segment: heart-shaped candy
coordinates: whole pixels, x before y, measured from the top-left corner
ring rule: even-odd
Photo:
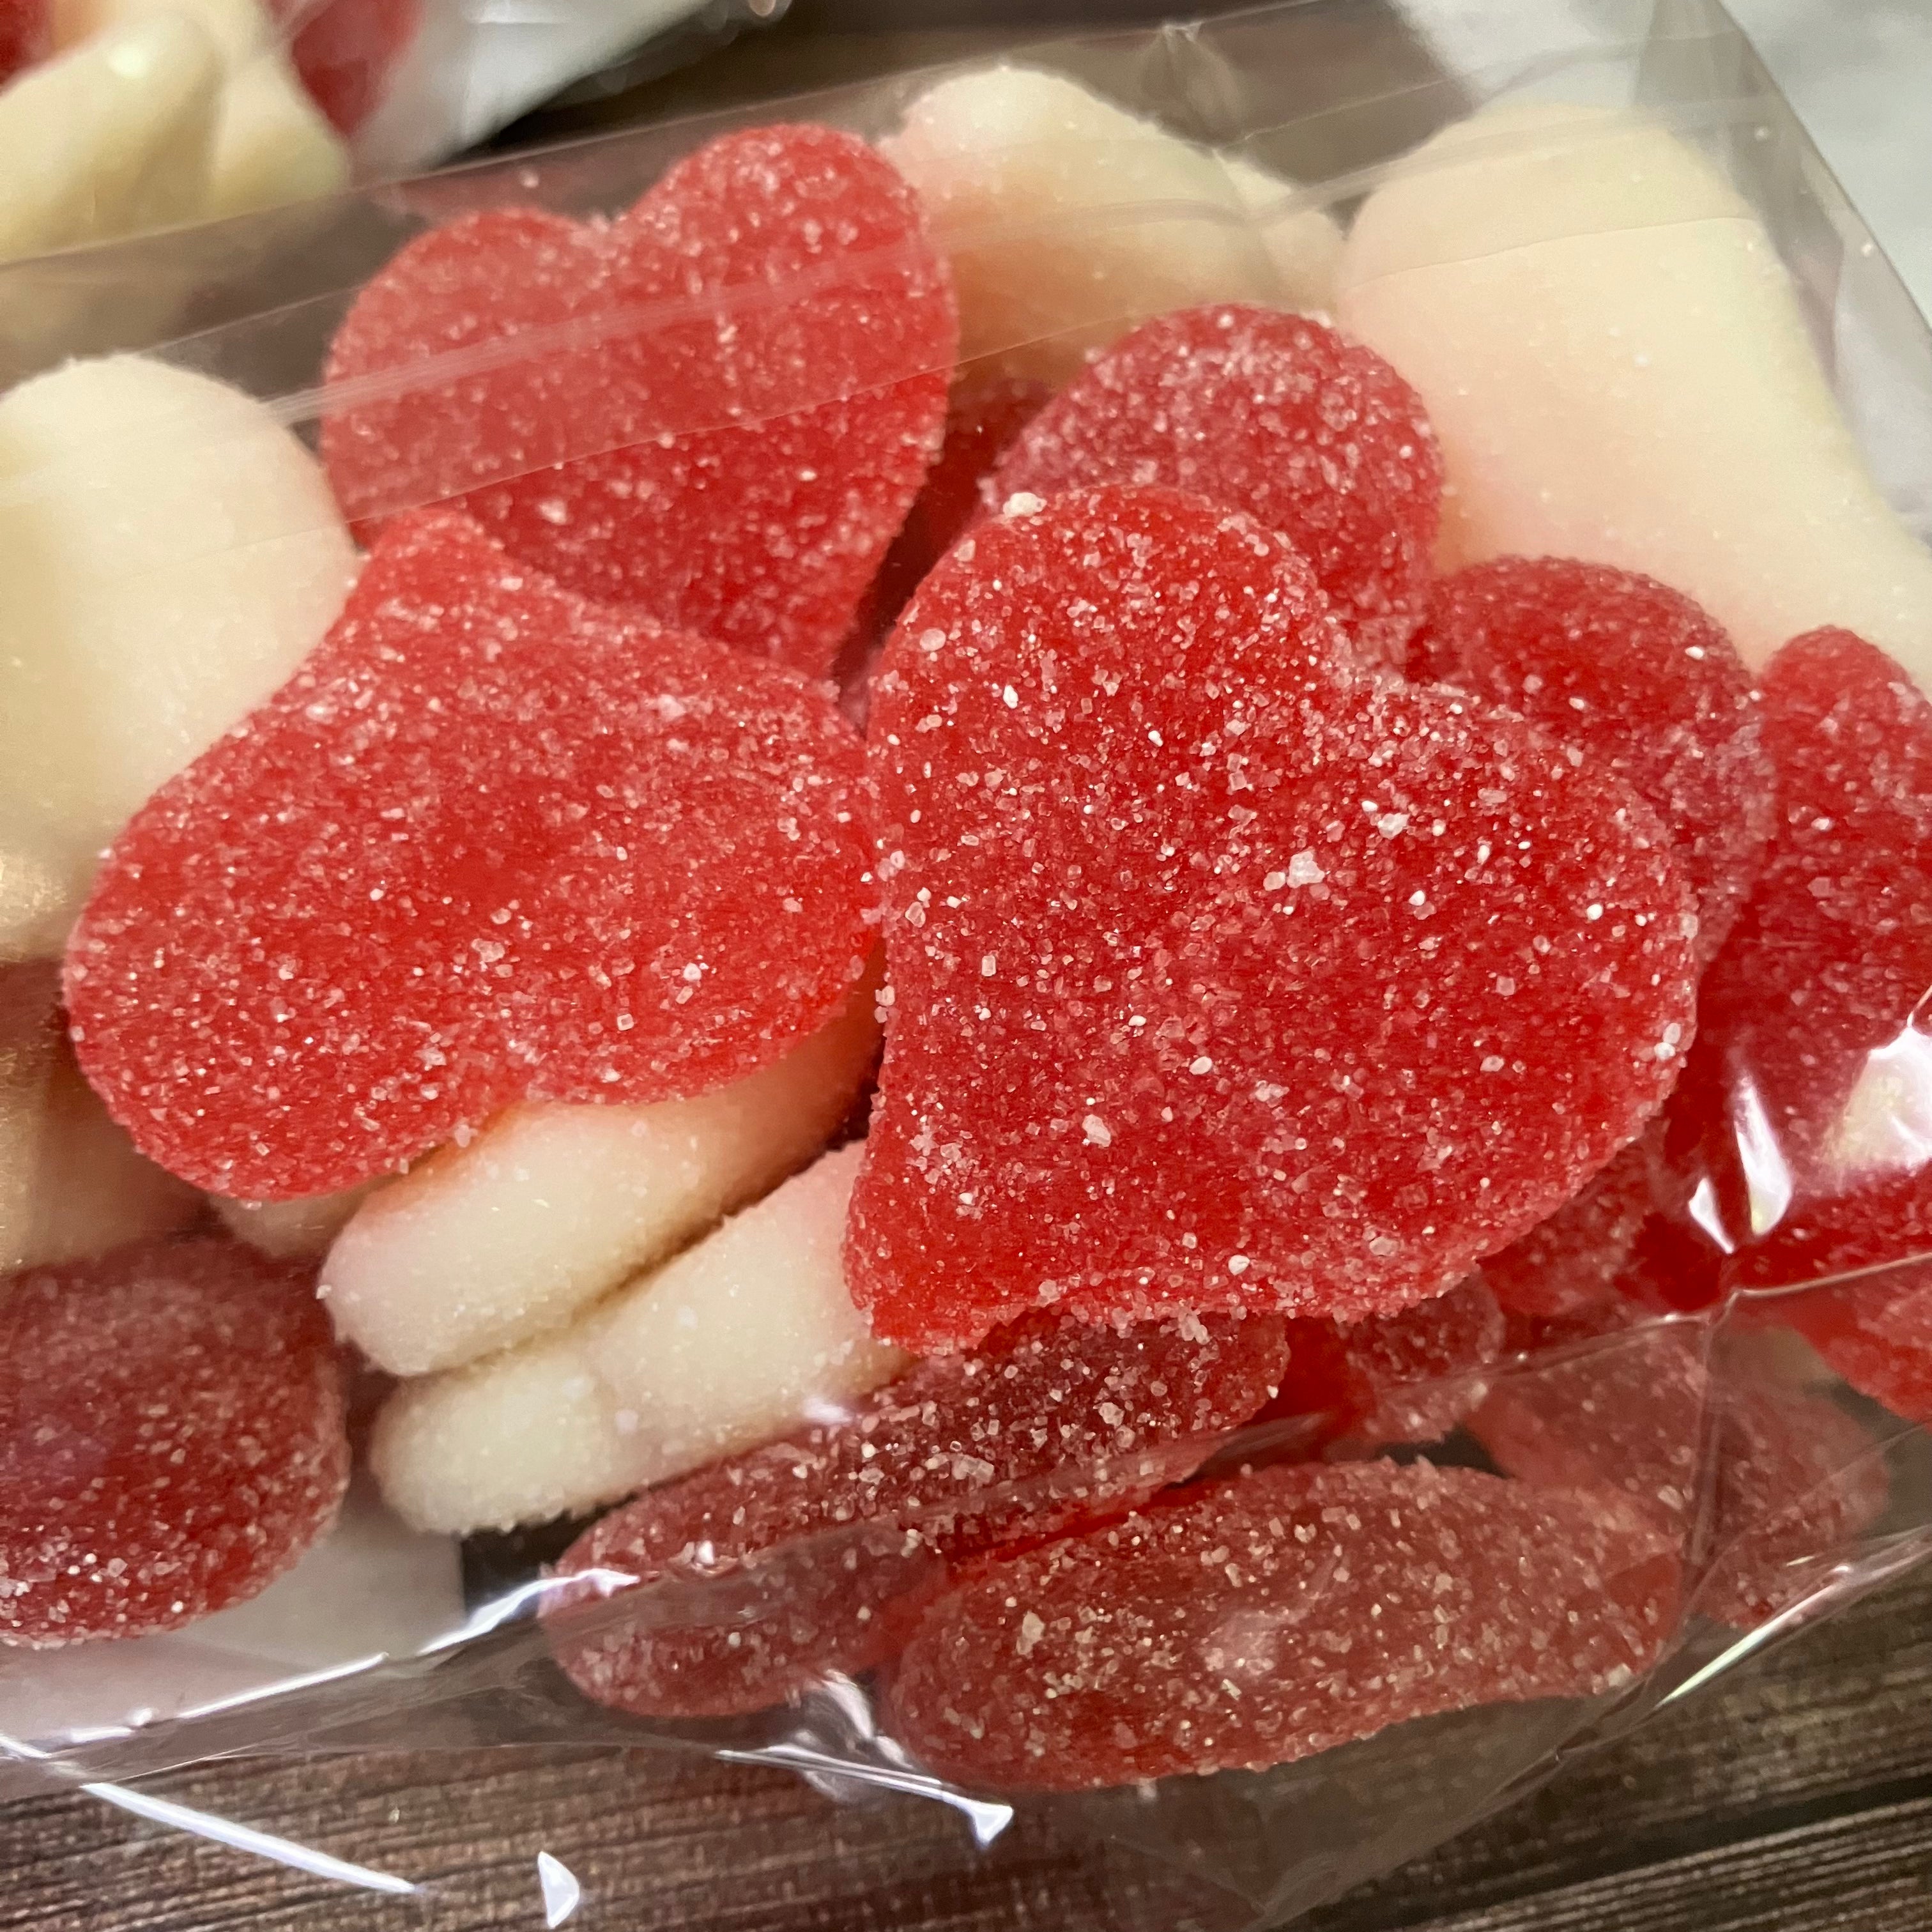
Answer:
[[[531,208],[466,214],[411,242],[363,290],[335,338],[328,367],[324,459],[344,508],[365,532],[403,509],[456,499],[511,551],[586,596],[643,608],[664,622],[824,674],[940,442],[958,328],[948,272],[928,242],[916,197],[898,173],[857,137],[822,127],[783,125],[724,136],[680,163],[634,208],[610,224],[582,224]]]
[[[848,1279],[880,1335],[920,1352],[964,1346],[1026,1309],[1056,1304],[1093,1320],[1250,1304],[1355,1320],[1436,1294],[1574,1194],[1661,1102],[1692,1029],[1691,904],[1654,817],[1613,778],[1591,773],[1515,717],[1358,668],[1305,564],[1253,520],[1174,491],[1102,489],[980,527],[926,580],[888,644],[870,737],[892,998],[881,1092],[848,1233]]]
[[[67,994],[82,1069],[139,1145],[164,1166],[214,1192],[257,1200],[326,1193],[392,1168],[520,1099],[640,1102],[703,1091],[773,1060],[836,1010],[868,951],[869,878],[854,812],[862,753],[829,696],[785,670],[584,602],[512,562],[468,519],[438,512],[400,520],[382,538],[331,634],[288,685],[147,803],[112,850],[68,950]]]

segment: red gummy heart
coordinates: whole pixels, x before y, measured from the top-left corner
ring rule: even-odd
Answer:
[[[1112,484],[1166,484],[1247,513],[1302,550],[1358,646],[1376,661],[1396,665],[1423,613],[1440,514],[1443,472],[1434,435],[1419,396],[1384,359],[1308,316],[1259,308],[1220,306],[1181,311],[1149,321],[1108,350],[1031,422],[999,462],[983,494],[993,508],[1021,492],[1046,499],[1065,490]]]
[[[0,1284],[0,1640],[46,1646],[170,1629],[252,1596],[290,1566],[333,1520],[350,1476],[343,1380],[328,1322],[304,1274],[236,1245],[203,1240],[140,1244],[89,1262],[27,1271]]]
[[[1777,778],[1774,824],[1759,886],[1702,988],[1700,1040],[1673,1112],[1673,1160],[1708,1172],[1733,1253],[1725,1268],[1726,1286],[1759,1286],[1808,1280],[1922,1255],[1932,1247],[1932,1169],[1926,1157],[1932,1039],[1924,1010],[1932,977],[1932,704],[1892,659],[1849,632],[1827,628],[1796,639],[1774,655],[1762,677],[1764,737]]]
[[[1693,1016],[1689,902],[1652,817],[1612,778],[1585,772],[1520,721],[1454,695],[1359,671],[1299,558],[1250,519],[1156,488],[1096,491],[980,528],[926,580],[889,644],[870,738],[892,1000],[880,1095],[848,1226],[848,1279],[880,1332],[920,1352],[964,1346],[1025,1309],[1057,1304],[1090,1320],[1246,1304],[1353,1320],[1428,1298],[1556,1208],[1640,1128],[1667,1091]]]
[[[1761,862],[1772,814],[1772,781],[1750,676],[1728,637],[1693,600],[1640,574],[1564,559],[1502,557],[1474,565],[1440,581],[1431,593],[1426,631],[1411,646],[1409,674],[1453,682],[1490,703],[1507,706],[1585,755],[1603,760],[1658,812],[1698,903],[1700,959],[1713,958],[1748,897]]]
[[[586,596],[644,609],[665,623],[825,674],[940,443],[957,328],[950,284],[908,184],[861,140],[826,128],[768,128],[721,138],[678,164],[632,210],[608,224],[581,224],[528,208],[470,214],[410,243],[362,291],[335,338],[325,378],[332,386],[370,382],[327,403],[322,452],[338,500],[364,532],[401,510],[455,498],[513,554]]]
[[[690,1618],[647,1610],[581,1639],[554,1627],[557,1654],[574,1682],[597,1702],[648,1715],[720,1715],[764,1708],[831,1671],[857,1672],[892,1652],[920,1609],[945,1585],[948,1566],[996,1541],[1055,1536],[1132,1507],[1195,1470],[1221,1435],[1249,1420],[1279,1383],[1287,1350],[1279,1316],[1114,1330],[1036,1316],[992,1336],[982,1352],[927,1360],[858,1406],[854,1414],[646,1493],[600,1520],[564,1557],[566,1575],[597,1570],[603,1594],[670,1577],[710,1585]],[[829,1540],[844,1528],[878,1523],[880,1534]]]
[[[420,25],[420,0],[272,0],[272,10],[279,21],[295,28],[289,50],[304,88],[335,128],[352,136],[381,104],[391,72],[415,38]]]
[[[1594,1695],[1624,1687],[1653,1662],[1673,1622],[1678,1565],[1674,1539],[1613,1493],[1534,1487],[1464,1468],[1384,1462],[1273,1466],[998,1564],[929,1608],[901,1658],[890,1693],[892,1733],[928,1771],[972,1787],[1073,1790],[1292,1762],[1414,1718],[1484,1703]]]
[[[827,695],[784,670],[578,598],[511,562],[466,518],[432,512],[394,525],[370,559],[338,623],[294,680],[145,806],[112,850],[68,950],[67,994],[82,1070],[144,1152],[200,1186],[247,1199],[329,1192],[394,1168],[520,1098],[642,1102],[705,1090],[773,1060],[836,1010],[868,951],[869,886],[854,811],[862,752]]]

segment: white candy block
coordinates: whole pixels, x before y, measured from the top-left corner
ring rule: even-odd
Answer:
[[[1761,224],[1708,161],[1664,131],[1609,110],[1519,105],[1486,112],[1444,132],[1370,196],[1343,256],[1338,310],[1343,326],[1385,355],[1420,392],[1434,420],[1447,468],[1444,560],[1451,565],[1504,554],[1563,554],[1646,572],[1695,598],[1726,628],[1754,667],[1793,634],[1826,623],[1846,626],[1889,651],[1932,688],[1932,558],[1895,518],[1874,485],[1820,369],[1792,284]]]
[[[201,215],[218,218],[338,191],[347,184],[350,166],[346,148],[303,89],[278,42],[275,26],[256,0],[64,0],[56,14],[56,37],[63,46],[166,12],[187,15],[208,35],[220,55],[227,78],[218,111]]]
[[[846,1291],[840,1259],[846,1209],[862,1150],[856,1145],[826,1156],[656,1274],[647,1275],[567,1330],[461,1370],[403,1384],[377,1418],[371,1462],[390,1505],[415,1527],[453,1533],[533,1522],[590,1508],[773,1438],[796,1420],[836,1407],[902,1373],[907,1358],[872,1339]]]
[[[262,1203],[209,1196],[209,1202],[226,1228],[236,1238],[275,1258],[302,1262],[320,1261],[370,1193],[386,1183],[380,1179],[347,1190],[320,1196]]]
[[[944,80],[910,104],[901,128],[880,148],[922,194],[935,236],[950,254],[960,304],[962,361],[997,355],[1010,371],[1060,382],[1077,371],[1087,350],[1115,339],[1141,320],[1174,308],[1222,300],[1325,308],[1336,244],[1333,224],[1318,211],[1259,226],[1251,218],[1251,201],[1276,200],[1288,189],[1244,163],[1239,182],[1220,158],[1129,112],[1063,75],[1001,66]]]
[[[1292,206],[1296,184],[1238,155],[1228,153],[1220,159],[1271,266],[1276,282],[1274,299],[1280,306],[1328,313],[1333,308],[1343,243],[1342,230],[1325,210]]]
[[[194,1221],[200,1210],[200,1196],[140,1156],[86,1085],[58,1031],[54,1012],[55,982],[51,967],[8,968],[0,992],[0,1273],[83,1258],[130,1241],[172,1232]]]
[[[223,72],[218,52],[206,32],[184,14],[168,11],[109,30],[17,78],[0,97],[0,260],[24,257],[193,219],[202,205]]]
[[[391,1373],[412,1376],[460,1365],[560,1325],[640,1270],[654,1266],[736,1207],[764,1193],[821,1148],[848,1114],[877,1050],[878,1034],[869,982],[841,1016],[774,1066],[700,1097],[641,1107],[533,1105],[510,1109],[468,1148],[442,1149],[365,1203],[337,1240],[322,1272],[322,1288],[340,1334]]]
[[[58,950],[90,879],[97,856],[148,795],[284,682],[332,621],[353,574],[356,554],[318,465],[263,405],[212,380],[138,356],[76,362],[23,384],[0,401],[0,878],[13,868],[58,886],[52,902],[0,894],[0,952]]]

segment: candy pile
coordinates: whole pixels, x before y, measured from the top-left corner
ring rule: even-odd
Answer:
[[[1694,1615],[1747,1626],[1804,1599],[1888,1507],[1879,1426],[1826,1391],[1820,1362],[1904,1417],[1932,1413],[1932,1318],[1914,1270],[1765,1304],[1742,1352],[1658,1310],[1913,1258],[1932,1239],[1924,1036],[1932,898],[1932,575],[1856,471],[1762,236],[1704,162],[1640,123],[1574,110],[1490,114],[1371,194],[1348,238],[1250,161],[1189,145],[1055,76],[1001,69],[944,82],[882,142],[806,124],[727,134],[606,217],[476,208],[411,240],[349,305],[322,368],[319,458],[262,406],[204,376],[134,357],[73,364],[0,398],[0,1640],[46,1645],[163,1630],[261,1590],[327,1528],[349,1474],[344,1368],[384,1378],[365,1456],[389,1506],[424,1531],[572,1526],[539,1615],[561,1670],[596,1702],[648,1718],[736,1718],[869,1672],[882,1726],[925,1771],[971,1786],[1070,1789],[1288,1762],[1414,1718],[1491,1702],[1610,1696],[1642,1677]]]

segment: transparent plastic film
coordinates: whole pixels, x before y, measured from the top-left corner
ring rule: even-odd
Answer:
[[[1714,7],[1641,9],[1528,68],[1441,74],[1381,12],[1340,3],[1105,37],[566,146],[0,270],[0,1793],[55,1783],[371,1892],[442,1898],[380,1831],[286,1834],[151,1798],[142,1780],[202,1760],[494,1744],[635,1747],[794,1770],[835,1800],[934,1800],[918,1868],[1073,1847],[1119,1925],[1261,1926],[1322,1902],[1508,1802],[1581,1751],[1918,1560],[1932,1534],[1932,1107],[1922,1028],[1932,892],[1932,464],[1899,426],[1932,398],[1932,338],[1736,31]],[[530,1876],[530,1922],[564,1923],[595,1888],[550,1852]],[[516,30],[427,7],[378,129],[447,34]],[[436,53],[452,114],[496,97]]]

